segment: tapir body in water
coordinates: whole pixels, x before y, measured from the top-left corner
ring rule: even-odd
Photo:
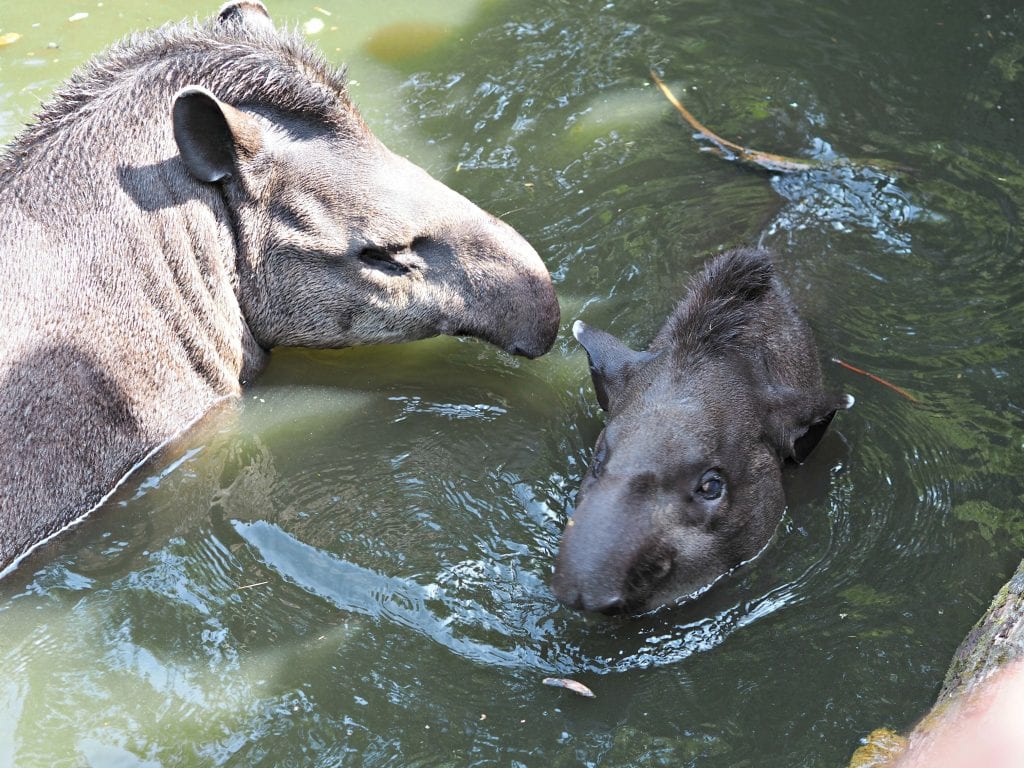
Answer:
[[[668,319],[646,352],[634,351],[609,334],[576,321],[573,333],[586,350],[598,401],[608,415],[561,542],[553,580],[555,596],[571,607],[607,613],[639,613],[697,594],[733,568],[757,555],[769,543],[785,508],[781,471],[784,461],[802,462],[821,438],[837,410],[853,404],[849,396],[824,391],[816,344],[775,273],[770,256],[762,250],[738,249],[715,257],[692,282],[687,296]]]

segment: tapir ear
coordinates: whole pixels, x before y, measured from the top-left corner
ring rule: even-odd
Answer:
[[[262,149],[262,136],[259,126],[252,117],[219,100],[208,90],[199,86],[189,86],[179,91],[175,97],[172,112],[174,136],[183,160],[190,173],[201,181],[215,182],[237,174],[239,161],[250,158]]]
[[[229,23],[241,23],[253,27],[263,27],[273,29],[273,24],[269,12],[263,3],[258,0],[234,0],[223,5],[218,14],[218,22],[222,24]]]
[[[591,327],[580,321],[576,321],[573,326],[573,334],[587,352],[590,370],[598,402],[603,410],[608,411],[611,403],[615,401],[621,393],[630,375],[636,367],[654,357],[652,353],[634,351],[614,336],[604,331]]]
[[[820,441],[838,410],[851,408],[855,400],[851,395],[787,389],[773,391],[768,398],[768,438],[781,459],[803,463]]]

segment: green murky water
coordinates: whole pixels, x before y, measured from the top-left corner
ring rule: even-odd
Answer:
[[[752,567],[721,584],[697,605],[631,622],[584,617],[558,607],[547,586],[557,539],[601,423],[582,354],[566,331],[548,357],[524,363],[474,341],[436,340],[398,347],[325,353],[281,351],[237,412],[218,412],[134,476],[103,509],[0,580],[0,766],[837,766],[878,724],[905,728],[930,704],[953,649],[1020,558],[1024,542],[1024,453],[1022,213],[1024,190],[1024,14],[1017,3],[682,0],[678,2],[394,2],[369,12],[361,2],[272,3],[277,19],[305,25],[332,59],[349,62],[354,94],[377,135],[524,232],[556,276],[566,327],[579,316],[643,346],[680,296],[688,275],[720,246],[760,241],[771,246],[827,357],[841,357],[911,390],[919,404],[831,364],[825,376],[858,398],[808,464],[786,476],[790,505],[775,542]],[[4,2],[0,30],[22,38],[0,48],[0,134],[8,138],[73,66],[131,29],[216,10],[208,2]],[[772,181],[704,154],[645,76],[653,65],[710,128],[761,150],[839,161],[827,169]],[[540,684],[551,674],[574,676],[597,692],[591,701]]]

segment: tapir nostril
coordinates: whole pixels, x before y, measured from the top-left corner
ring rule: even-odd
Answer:
[[[588,595],[583,591],[567,584],[557,574],[552,584],[555,595],[560,602],[571,609],[610,614],[623,613],[626,608],[626,601],[623,596],[614,593],[609,595]]]
[[[584,600],[583,605],[583,609],[589,611],[606,614],[616,614],[623,613],[626,608],[626,601],[621,595],[613,595],[611,596],[601,597],[591,601]]]
[[[627,601],[625,596],[616,592],[609,594],[588,594],[585,590],[579,594],[577,601],[573,604],[566,603],[569,607],[591,611],[595,613],[625,613],[627,608]]]
[[[673,561],[671,552],[662,550],[648,554],[635,563],[629,574],[629,591],[641,595],[648,596],[661,584],[667,579],[671,572]]]

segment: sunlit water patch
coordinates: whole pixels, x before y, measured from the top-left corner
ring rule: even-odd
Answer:
[[[910,253],[913,243],[908,225],[929,217],[901,186],[897,175],[874,167],[837,159],[829,146],[822,141],[817,148],[816,159],[823,165],[810,170],[772,176],[772,187],[786,202],[767,229],[767,235],[798,231],[810,228],[830,228],[838,232],[857,230],[868,233],[883,244],[886,249],[898,254]]]

